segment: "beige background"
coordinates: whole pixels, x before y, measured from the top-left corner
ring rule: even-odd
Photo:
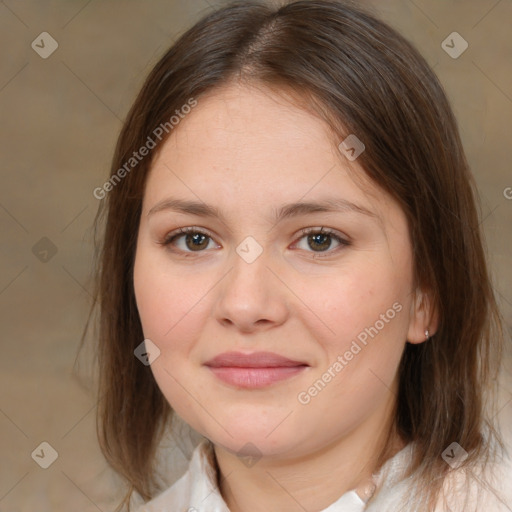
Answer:
[[[73,363],[90,302],[92,259],[92,223],[98,204],[91,191],[105,181],[116,138],[129,107],[147,72],[178,34],[219,2],[202,0],[102,1],[24,1],[6,0],[0,4],[0,39],[2,51],[0,66],[1,155],[0,226],[2,235],[0,286],[1,351],[0,374],[0,512],[112,511],[116,498],[116,481],[97,448],[94,420],[96,406],[93,393],[72,374]],[[381,16],[414,42],[438,74],[452,102],[482,198],[482,221],[488,240],[492,268],[510,336],[512,321],[512,286],[511,253],[512,200],[507,200],[503,192],[511,186],[512,133],[510,122],[512,115],[512,0],[391,0],[372,3]],[[512,436],[512,385],[507,362],[498,416],[508,436]],[[466,52],[454,60],[440,47],[443,40],[455,30],[470,44]],[[49,58],[43,60],[30,45],[43,31],[49,32],[60,46]],[[30,455],[44,440],[58,452],[58,459],[47,469],[39,468]],[[181,471],[187,454],[175,449],[173,456],[180,457],[176,474]],[[80,374],[86,378],[90,371],[86,356],[81,361]]]

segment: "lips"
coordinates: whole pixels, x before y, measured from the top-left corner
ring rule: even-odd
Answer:
[[[206,363],[207,366],[214,367],[229,367],[252,368],[266,368],[289,367],[308,365],[306,363],[289,359],[274,353],[268,352],[259,352],[251,354],[245,354],[238,352],[228,352],[215,357]]]
[[[238,352],[228,352],[219,355],[205,363],[205,366],[209,368],[215,376],[224,382],[233,386],[243,388],[262,388],[290,378],[304,371],[309,365],[302,361],[293,360],[271,352],[259,352],[251,354],[245,354]]]

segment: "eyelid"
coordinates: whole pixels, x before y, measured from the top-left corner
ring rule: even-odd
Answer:
[[[320,227],[322,228],[314,227],[310,227],[308,228],[304,228],[299,231],[298,235],[300,235],[297,241],[292,244],[295,245],[305,236],[312,234],[324,234],[328,235],[334,239],[339,243],[338,247],[333,249],[329,249],[325,251],[305,251],[312,254],[317,258],[326,257],[334,254],[345,247],[352,245],[352,241],[345,235],[341,233],[336,230],[330,228]]]
[[[181,227],[165,235],[160,243],[164,245],[170,244],[173,239],[183,234],[196,233],[200,233],[208,236],[209,238],[219,245],[221,245],[216,242],[215,237],[209,230],[195,226],[190,226],[186,227]]]
[[[312,233],[319,234],[324,234],[331,235],[347,242],[349,241],[344,239],[344,235],[336,230],[330,228],[322,227],[309,227],[307,228],[303,228],[297,233],[302,236],[306,236]]]
[[[179,249],[176,245],[177,240],[190,233],[196,234],[197,233],[205,235],[209,241],[208,246],[212,242],[216,245],[213,249],[218,249],[222,247],[216,240],[216,237],[212,235],[210,231],[204,228],[200,228],[196,226],[190,226],[186,227],[181,227],[171,232],[164,236],[163,240],[157,242],[166,249],[175,254],[184,258],[205,257],[210,254],[212,249],[207,250],[206,249],[197,251]]]

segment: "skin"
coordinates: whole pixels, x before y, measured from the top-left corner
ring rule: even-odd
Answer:
[[[373,471],[392,422],[398,366],[406,342],[423,343],[426,329],[435,330],[435,320],[427,296],[414,288],[412,249],[405,215],[393,199],[366,178],[357,161],[349,162],[330,141],[328,127],[319,119],[266,88],[231,83],[200,98],[198,105],[176,128],[157,153],[147,181],[139,230],[134,272],[135,293],[144,334],[158,346],[162,354],[150,365],[157,383],[173,409],[196,430],[213,441],[222,479],[220,489],[232,512],[321,511],[347,491],[362,485]],[[301,373],[262,389],[243,389],[228,385],[215,377],[203,363],[226,351],[270,351],[310,365]],[[299,403],[298,394],[309,389],[350,347],[353,340],[397,303],[403,307],[308,404]],[[346,200],[370,211],[373,215],[350,211],[305,213],[274,222],[273,214],[286,203],[322,200],[327,197]],[[221,218],[163,209],[148,213],[170,198],[207,203],[220,211]],[[300,230],[324,227],[351,244],[346,246],[327,236],[328,251],[321,251]],[[183,227],[192,227],[209,236],[198,252],[184,234],[168,246],[161,242]],[[264,251],[253,263],[247,263],[235,250],[250,235]],[[261,458],[249,468],[237,454],[248,442],[255,446]],[[402,446],[398,439],[392,439],[393,453]]]

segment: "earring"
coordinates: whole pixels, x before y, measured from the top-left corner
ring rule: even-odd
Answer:
[[[429,332],[429,331],[427,328],[425,331],[425,337],[427,341],[428,341],[430,337]]]

